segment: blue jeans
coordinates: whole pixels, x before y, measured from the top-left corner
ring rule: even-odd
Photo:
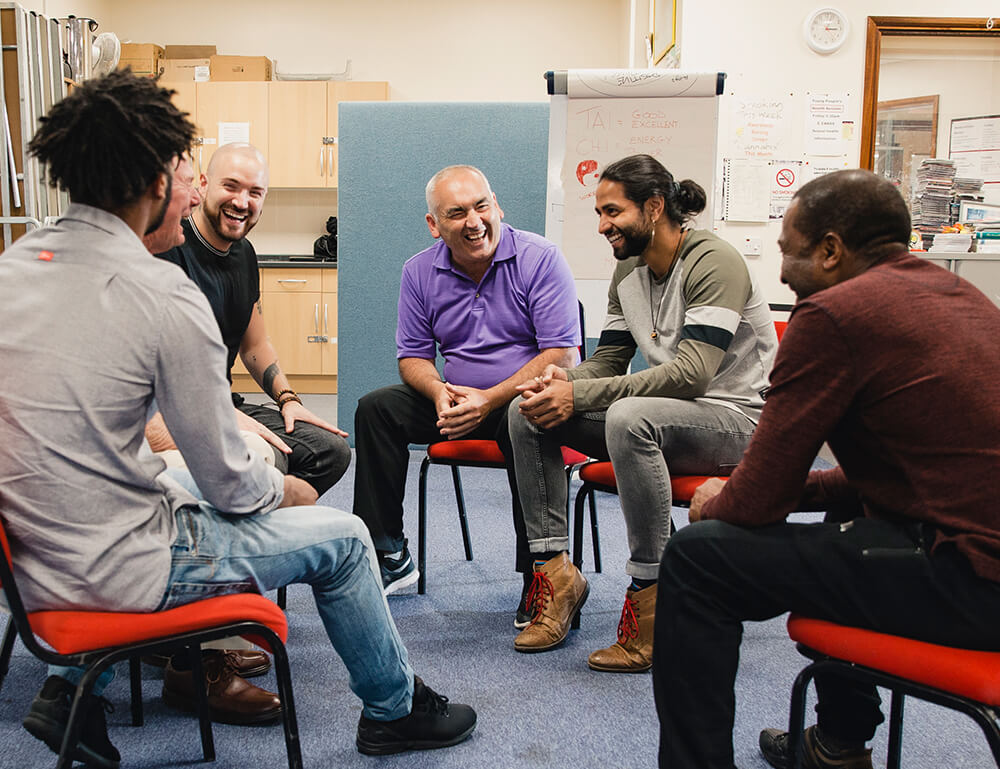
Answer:
[[[321,621],[334,647],[348,669],[351,689],[362,699],[364,716],[377,720],[393,720],[410,714],[413,679],[407,656],[384,597],[380,573],[370,536],[362,520],[349,513],[319,506],[281,508],[266,514],[236,515],[222,513],[204,501],[197,506],[185,506],[175,511],[178,533],[172,548],[172,563],[166,591],[157,610],[164,610],[214,596],[242,592],[263,592],[293,583],[311,584]],[[71,681],[80,680],[75,668],[50,668],[50,674],[61,675]]]

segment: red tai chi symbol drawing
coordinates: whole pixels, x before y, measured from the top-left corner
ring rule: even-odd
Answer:
[[[778,185],[784,188],[790,187],[794,184],[795,178],[795,174],[791,169],[783,168],[776,173],[776,181]]]

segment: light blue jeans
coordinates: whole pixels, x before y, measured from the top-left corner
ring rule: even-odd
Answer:
[[[740,412],[717,404],[685,399],[654,397],[631,397],[618,400],[605,411],[581,412],[555,428],[544,430],[529,423],[518,411],[519,398],[507,410],[518,486],[530,549],[534,553],[568,550],[567,484],[560,446],[569,446],[595,459],[610,460],[614,469],[630,547],[625,573],[639,579],[657,580],[660,559],[669,537],[672,500],[670,472],[680,475],[729,475],[740,460],[756,424]]]
[[[377,720],[393,720],[410,714],[414,675],[384,596],[379,567],[369,534],[362,520],[349,513],[321,506],[288,507],[257,515],[234,515],[220,512],[204,501],[197,506],[182,507],[175,512],[178,530],[172,549],[172,563],[166,592],[157,610],[164,610],[209,597],[240,592],[264,592],[296,582],[311,585],[321,621],[333,645],[348,669],[350,688],[362,700],[364,716]],[[81,675],[76,668],[50,668],[50,672],[76,683]],[[110,680],[109,676],[95,687],[95,694]]]

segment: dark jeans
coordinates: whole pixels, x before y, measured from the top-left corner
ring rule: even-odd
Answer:
[[[408,385],[401,384],[387,387],[371,392],[360,399],[356,410],[354,431],[356,459],[354,502],[353,512],[367,523],[377,551],[396,552],[403,546],[403,502],[409,457],[409,444],[428,444],[447,440],[436,427],[437,417],[433,403]],[[532,570],[532,557],[528,550],[522,511],[515,481],[505,407],[501,406],[492,411],[477,429],[462,438],[495,440],[504,456],[511,494],[516,546],[516,570],[526,574]]]
[[[293,451],[288,455],[275,449],[275,465],[283,472],[309,482],[320,496],[330,488],[343,476],[350,464],[351,452],[346,439],[310,423],[296,422],[292,433],[286,432],[283,418],[277,408],[244,403],[238,407],[241,411],[259,421],[284,441]]]
[[[744,620],[761,621],[792,611],[812,617],[945,645],[985,649],[1000,649],[1000,584],[977,577],[964,557],[947,544],[930,557],[926,544],[933,541],[932,530],[919,524],[901,525],[861,517],[845,523],[779,524],[750,529],[715,521],[700,522],[684,528],[670,539],[661,562],[656,612],[653,669],[654,694],[661,727],[658,765],[672,769],[733,769],[734,687]],[[845,741],[869,741],[882,719],[876,690],[833,676],[817,677],[818,722],[825,733]]]

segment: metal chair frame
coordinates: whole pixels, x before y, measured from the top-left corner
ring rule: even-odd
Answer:
[[[61,654],[40,644],[35,634],[17,588],[12,566],[0,548],[0,587],[4,592],[11,615],[0,649],[0,688],[8,671],[15,638],[19,635],[24,645],[35,657],[48,664],[66,666],[82,666],[86,669],[76,689],[56,769],[70,769],[73,763],[71,756],[80,739],[84,712],[83,704],[101,673],[115,662],[129,659],[132,724],[137,727],[143,724],[140,657],[149,654],[174,653],[181,649],[187,650],[192,663],[192,673],[195,681],[205,681],[200,651],[200,643],[230,636],[247,635],[264,641],[273,654],[279,694],[282,704],[282,716],[289,768],[302,769],[302,760],[287,652],[281,638],[267,625],[254,621],[233,621],[207,628],[105,648],[100,648],[77,653]],[[216,756],[209,714],[206,688],[197,686],[197,708],[204,761],[214,761]],[[269,600],[261,596],[255,596],[262,601]],[[250,596],[239,594],[244,600]]]

